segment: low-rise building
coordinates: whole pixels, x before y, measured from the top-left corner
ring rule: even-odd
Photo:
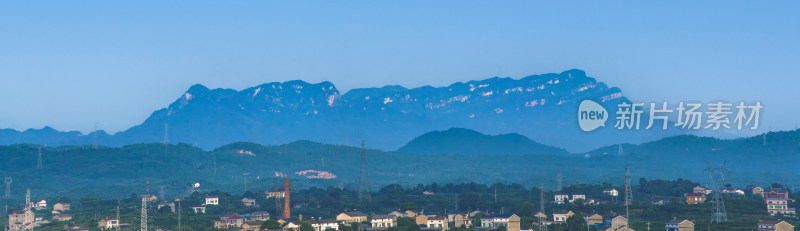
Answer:
[[[60,211],[69,211],[71,206],[71,204],[69,203],[65,203],[59,202],[54,205],[53,210]]]
[[[603,224],[604,220],[602,216],[602,215],[595,213],[593,214],[587,214],[583,215],[584,220],[585,220],[588,225],[596,225]]]
[[[687,204],[696,204],[705,202],[706,198],[706,194],[702,193],[686,193],[685,195]]]
[[[195,214],[205,214],[206,207],[204,206],[193,206],[195,207],[191,207],[191,208]]]
[[[780,215],[785,215],[794,216],[796,213],[796,209],[788,206],[794,202],[794,200],[790,199],[788,195],[789,194],[787,190],[782,188],[771,188],[773,187],[765,189],[762,193],[764,200],[765,205],[766,203],[768,213],[773,216]]]
[[[354,212],[344,212],[337,215],[336,218],[337,221],[342,222],[348,224],[355,222],[362,222],[367,221],[367,215],[363,213],[356,211],[352,211]]]
[[[255,199],[251,198],[243,198],[241,201],[245,207],[258,207],[258,204],[257,204]]]
[[[69,214],[58,214],[53,216],[53,220],[60,221],[67,221],[72,219],[72,216]]]
[[[673,218],[672,220],[668,221],[665,225],[666,231],[694,231],[695,229],[695,224],[691,221],[686,219],[680,220],[676,219],[678,218]]]
[[[111,229],[119,227],[119,220],[114,218],[106,218],[99,221],[98,222],[98,228],[101,229]]]
[[[219,197],[217,196],[206,196],[204,201],[203,205],[218,205],[219,203]]]
[[[616,189],[610,188],[612,189],[604,189],[603,191],[603,195],[615,197],[619,195],[619,191]]]
[[[324,231],[329,229],[338,230],[338,222],[334,220],[316,220],[310,222],[315,229],[315,231]]]
[[[259,212],[254,212],[250,214],[250,220],[260,221],[264,221],[269,220],[270,216],[270,213],[265,211],[257,211]]]
[[[712,190],[701,186],[695,186],[693,189],[693,193],[711,194]]]
[[[561,223],[566,222],[567,218],[568,218],[574,215],[575,214],[571,211],[559,210],[560,211],[555,211],[553,214],[554,222],[557,223]]]
[[[565,194],[555,194],[554,197],[554,203],[559,204],[563,204],[569,200],[569,195]]]
[[[585,203],[586,201],[586,195],[584,194],[573,194],[569,202],[572,203],[576,202],[574,201],[580,199],[584,201]]]
[[[445,217],[433,217],[427,219],[427,224],[426,224],[428,228],[436,228],[440,229],[444,231],[448,229],[448,223]]]
[[[759,220],[757,224],[757,230],[760,231],[792,231],[794,230],[794,226],[784,221],[778,220]]]
[[[396,227],[397,225],[397,217],[393,215],[374,215],[370,221],[372,229],[373,228],[379,228],[379,229],[392,227]]]

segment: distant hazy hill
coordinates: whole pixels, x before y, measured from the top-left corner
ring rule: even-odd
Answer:
[[[516,133],[496,135],[495,136],[487,135],[472,130],[460,128],[452,128],[444,131],[435,131],[427,133],[415,138],[398,150],[405,153],[430,154],[465,154],[472,155],[476,154],[497,155],[549,154],[557,155],[568,154],[566,150],[538,143],[522,135]]]
[[[243,173],[249,173],[248,186],[253,191],[272,188],[275,172],[282,172],[291,178],[296,187],[320,186],[325,187],[343,185],[350,188],[357,188],[361,152],[359,147],[328,145],[307,141],[299,141],[281,145],[266,146],[252,143],[232,143],[207,152],[191,145],[136,144],[117,148],[80,146],[42,147],[43,169],[36,169],[38,145],[0,145],[0,176],[13,176],[12,193],[16,199],[23,198],[25,188],[30,187],[36,196],[90,195],[126,196],[133,192],[143,193],[145,179],[150,178],[152,189],[165,185],[168,196],[185,193],[188,185],[193,182],[200,182],[204,189],[217,189],[240,192],[243,188]],[[677,136],[637,145],[623,145],[624,153],[618,157],[616,145],[577,155],[536,154],[514,155],[488,154],[466,155],[434,154],[424,155],[366,149],[366,155],[370,181],[374,190],[385,184],[415,185],[419,183],[443,182],[520,183],[530,186],[542,184],[550,191],[556,183],[556,175],[561,173],[564,184],[605,182],[622,184],[625,167],[630,167],[635,183],[640,176],[649,179],[690,179],[697,182],[705,182],[706,161],[715,166],[727,160],[725,182],[741,187],[751,184],[765,185],[774,182],[790,185],[800,183],[800,169],[796,168],[800,160],[800,130],[783,132],[772,132],[761,136],[732,140],[724,140],[692,136]],[[305,170],[326,171],[336,175],[336,179],[308,179],[295,173]],[[440,133],[451,134],[472,133],[462,129]]]
[[[614,129],[602,129],[589,133],[581,131],[577,125],[577,105],[584,99],[592,99],[603,104],[609,111],[620,102],[627,101],[620,89],[609,86],[588,76],[582,70],[570,70],[559,73],[533,75],[518,79],[493,77],[488,79],[454,83],[448,86],[437,87],[427,86],[410,89],[399,86],[354,89],[342,95],[331,82],[311,83],[296,81],[266,83],[239,91],[230,89],[211,89],[199,84],[191,87],[165,108],[155,111],[142,123],[124,131],[111,135],[101,131],[96,134],[82,134],[78,132],[59,132],[47,127],[43,129],[30,129],[23,132],[8,129],[0,131],[0,144],[28,143],[56,145],[88,145],[97,140],[100,145],[115,146],[164,141],[165,126],[169,126],[169,141],[194,144],[208,150],[232,142],[252,142],[262,144],[277,144],[299,140],[311,140],[319,142],[357,146],[360,140],[367,140],[370,147],[393,151],[422,133],[454,127],[466,128],[489,134],[518,133],[544,144],[561,147],[571,151],[588,150],[605,145],[620,143],[643,143],[679,133],[656,130],[633,132],[621,132]]]

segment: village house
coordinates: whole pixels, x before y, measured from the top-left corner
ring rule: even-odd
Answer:
[[[466,227],[472,227],[472,219],[467,215],[469,214],[454,214],[456,215],[452,215],[452,222],[454,223],[454,227],[459,227],[463,225]]]
[[[560,211],[555,211],[553,214],[554,222],[557,223],[561,223],[566,222],[567,218],[568,218],[574,215],[575,214],[571,211],[559,210]]]
[[[554,203],[559,204],[563,204],[567,201],[569,200],[569,195],[565,194],[555,194],[554,199]]]
[[[586,199],[586,195],[584,194],[573,194],[569,202],[572,203],[574,203],[574,201],[579,199],[584,200],[585,203]]]
[[[603,191],[603,195],[615,197],[619,195],[619,191],[616,189],[610,188],[612,189],[604,189]]]
[[[397,225],[397,217],[393,215],[374,215],[370,221],[372,229],[373,228],[379,228],[379,229],[392,227],[396,227]]]
[[[416,224],[421,225],[427,225],[429,217],[428,215],[424,214],[418,214],[418,215],[414,217],[415,221]]]
[[[686,193],[685,195],[686,199],[686,203],[691,205],[692,204],[696,204],[700,203],[705,202],[706,198],[706,194],[700,193]]]
[[[285,192],[282,187],[278,186],[276,186],[271,189],[270,190],[266,197],[267,199],[270,198],[284,198],[285,194]]]
[[[31,202],[31,208],[37,210],[42,210],[47,209],[47,204],[46,200],[37,200],[39,201]]]
[[[611,217],[607,220],[607,222],[606,226],[604,230],[625,231],[635,231],[629,227],[628,224],[628,219],[625,217],[620,215],[616,215]]]
[[[243,198],[241,201],[245,207],[259,207],[259,205],[257,204],[255,199],[251,198]]]
[[[217,196],[206,196],[205,199],[204,203],[201,205],[218,205],[219,203],[219,197]]]
[[[259,212],[255,212],[251,213],[249,219],[251,220],[260,221],[264,221],[269,220],[270,216],[269,212],[263,211],[257,211]]]
[[[9,230],[25,230],[29,227],[35,226],[34,219],[35,215],[33,211],[28,210],[26,211],[14,211],[8,215],[8,226]],[[24,218],[28,217],[28,219]]]
[[[584,220],[586,221],[588,225],[598,225],[603,224],[604,221],[602,215],[595,213],[593,214],[587,214],[583,215]]]
[[[507,227],[505,228],[509,231],[519,231],[520,229],[520,218],[519,216],[515,214],[510,214],[512,215],[500,215],[492,216],[491,219],[490,227],[495,228],[502,226]]]
[[[713,190],[700,186],[695,186],[693,189],[693,193],[710,194],[712,191]]]
[[[772,188],[772,187],[764,190],[762,194],[764,199],[764,203],[766,204],[768,213],[773,216],[780,215],[788,215],[792,216],[796,214],[795,208],[789,207],[794,201],[788,197],[788,190],[781,188]]]
[[[111,229],[119,227],[119,220],[114,218],[106,218],[99,221],[98,222],[98,228],[101,229]]]
[[[69,214],[58,214],[53,216],[53,220],[58,221],[67,221],[72,219],[72,216]]]
[[[393,215],[397,217],[405,217],[406,215],[406,214],[398,210],[394,211],[388,214],[389,215]]]
[[[238,228],[242,226],[244,224],[245,220],[243,217],[237,214],[235,214],[231,216],[222,217],[214,222],[214,227],[219,229]]]
[[[169,207],[171,212],[174,213],[175,211],[175,204],[174,202],[162,201],[157,205],[157,209],[159,209],[159,210],[163,207]]]
[[[193,210],[194,214],[201,214],[199,213],[205,214],[206,207],[204,206],[195,206],[190,208]]]
[[[348,224],[355,222],[362,222],[367,221],[367,215],[363,213],[356,211],[352,211],[354,212],[345,212],[341,213],[336,216],[336,220],[343,223]]]
[[[407,210],[403,212],[405,213],[407,217],[415,217],[420,214],[419,213],[419,212],[415,210]]]
[[[54,205],[53,210],[58,211],[69,211],[71,206],[70,203],[65,203],[59,202]]]
[[[691,221],[686,219],[680,220],[676,219],[678,218],[674,218],[670,221],[666,222],[665,226],[666,230],[667,231],[694,231],[695,229],[695,224]]]
[[[74,226],[69,228],[69,231],[89,231],[89,228],[87,227],[78,226]]]
[[[761,195],[764,190],[762,187],[753,185],[752,185],[745,187],[745,191],[746,195]]]
[[[315,229],[315,231],[324,231],[328,229],[338,230],[338,222],[334,220],[315,220],[317,221],[312,221],[310,222]]]
[[[428,228],[438,228],[444,231],[448,229],[448,223],[445,217],[434,217],[432,218],[428,218],[427,220],[427,224],[426,224]]]
[[[259,221],[251,220],[249,221],[245,221],[243,225],[241,227],[240,231],[259,231],[261,226],[263,222]]]
[[[778,220],[759,220],[757,224],[757,230],[760,231],[792,231],[794,230],[794,226],[784,221]]]

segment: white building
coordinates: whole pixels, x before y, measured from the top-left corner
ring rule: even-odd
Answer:
[[[219,203],[219,197],[217,196],[206,196],[205,199],[205,203],[204,201],[203,205],[218,205]]]
[[[396,216],[392,215],[374,215],[370,221],[372,228],[385,228],[394,227],[398,224],[396,224],[397,220]]]

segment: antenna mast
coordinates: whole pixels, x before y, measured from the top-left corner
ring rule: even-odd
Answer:
[[[365,142],[366,141],[362,140],[361,145],[361,161],[359,177],[359,202],[362,202],[365,198],[367,201],[371,201],[371,196],[369,192],[369,188],[368,175],[366,159],[365,154]]]

